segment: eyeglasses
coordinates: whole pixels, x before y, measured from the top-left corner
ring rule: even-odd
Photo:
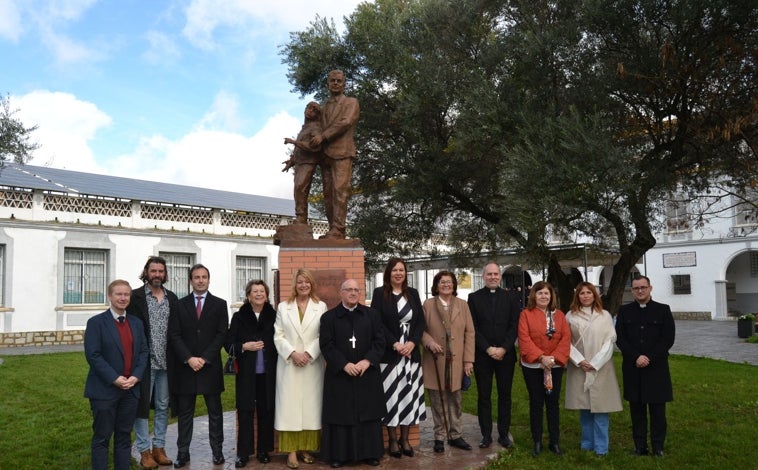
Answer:
[[[651,287],[649,286],[641,286],[637,287],[632,287],[632,290],[635,291],[644,291],[649,289]]]
[[[360,293],[361,291],[360,289],[356,288],[344,288],[341,290],[346,292],[353,293]]]

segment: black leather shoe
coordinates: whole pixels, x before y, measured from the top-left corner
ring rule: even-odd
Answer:
[[[441,440],[435,440],[434,443],[434,447],[433,449],[435,453],[443,453],[444,451],[444,442]]]
[[[218,455],[214,455],[212,461],[214,465],[221,465],[225,463],[225,459],[223,455],[221,454],[216,454]]]
[[[633,450],[632,454],[638,456],[642,456],[650,454],[647,448],[641,448],[637,447]]]
[[[259,452],[256,457],[259,462],[264,464],[268,463],[272,460],[267,452]]]
[[[460,438],[453,439],[448,441],[448,442],[451,446],[456,447],[463,450],[470,450],[472,449],[471,445],[466,442],[462,437],[458,437]]]
[[[238,456],[235,461],[235,467],[238,468],[242,468],[246,466],[250,458],[246,457],[240,457]]]
[[[664,451],[661,449],[656,449],[653,451],[653,455],[656,457],[663,457],[664,455]]]
[[[542,443],[540,442],[535,442],[532,454],[535,458],[537,456],[541,453],[542,447]]]
[[[480,442],[478,446],[478,447],[483,449],[488,448],[489,448],[492,443],[492,441],[491,437],[483,437]]]
[[[558,444],[549,444],[549,446],[548,447],[550,451],[557,455],[563,455],[563,453]]]
[[[388,453],[391,457],[396,458],[401,458],[402,454],[398,443],[396,440],[390,440],[388,446]]]
[[[176,459],[175,459],[173,464],[174,468],[181,468],[185,466],[189,463],[190,459],[190,458],[189,454],[179,454]]]
[[[368,458],[370,459],[364,459],[363,462],[368,465],[373,466],[379,466],[380,463],[378,459],[372,458]]]
[[[513,443],[508,437],[504,437],[502,436],[498,438],[498,443],[503,447],[507,449],[511,449],[513,447]]]
[[[343,467],[344,463],[340,461],[332,461],[331,464],[331,468],[339,468]]]

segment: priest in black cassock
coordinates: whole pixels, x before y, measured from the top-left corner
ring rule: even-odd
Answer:
[[[384,451],[381,420],[386,411],[379,364],[384,350],[385,342],[380,315],[374,310],[359,303],[360,288],[355,280],[347,280],[342,284],[340,292],[341,304],[328,311],[321,317],[320,330],[320,347],[327,364],[324,382],[322,420],[322,434],[321,457],[334,468],[338,468],[351,461],[360,461],[377,467]]]

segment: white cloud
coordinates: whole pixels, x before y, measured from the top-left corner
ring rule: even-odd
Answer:
[[[102,173],[95,162],[93,153],[89,146],[97,131],[111,124],[111,118],[92,103],[83,101],[68,93],[39,90],[17,97],[11,96],[11,109],[18,109],[17,117],[28,127],[38,125],[38,129],[32,134],[32,140],[40,144],[40,148],[34,152],[34,158],[30,163],[36,165],[46,165],[73,170]]]
[[[0,37],[4,37],[14,42],[17,42],[22,32],[21,19],[18,7],[16,5],[13,0],[0,0]]]
[[[233,131],[238,130],[242,127],[242,122],[238,112],[238,102],[236,96],[224,91],[220,91],[215,97],[210,111],[203,117],[198,125],[198,129],[224,129]]]
[[[219,27],[249,27],[254,23],[260,34],[275,29],[289,31],[304,29],[318,15],[325,18],[333,18],[338,28],[342,27],[342,17],[349,15],[362,0],[297,0],[275,1],[223,0],[192,0],[186,11],[187,22],[183,31],[184,36],[195,46],[206,50],[214,48],[213,32]]]
[[[181,58],[181,52],[175,40],[165,33],[154,31],[148,31],[145,36],[150,45],[147,51],[143,53],[143,58],[153,64],[160,64],[173,63]]]
[[[55,57],[56,61],[59,65],[80,64],[84,64],[96,61],[101,59],[102,55],[98,52],[88,47],[82,43],[74,40],[64,35],[60,35],[51,29],[46,27],[41,29],[41,39]]]

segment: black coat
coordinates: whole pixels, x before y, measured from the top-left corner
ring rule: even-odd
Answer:
[[[150,321],[145,290],[144,285],[132,290],[130,302],[127,308],[127,313],[131,314],[139,318],[142,322],[144,326],[145,335],[150,346]],[[141,394],[137,412],[137,418],[149,418],[149,412],[151,405],[150,392],[151,386],[150,361],[148,361],[148,371],[140,382]],[[170,311],[178,299],[176,295],[168,289],[164,289],[166,297],[170,305]]]
[[[266,402],[269,409],[273,409],[275,400],[275,392],[277,353],[274,343],[274,324],[276,317],[276,312],[270,304],[266,302],[258,320],[250,303],[246,301],[239,310],[232,317],[226,345],[227,351],[233,346],[238,361],[239,371],[236,377],[236,409],[241,410],[254,411],[256,399],[256,379],[264,378],[266,387]],[[242,351],[242,344],[249,341],[260,341],[264,342],[264,349],[260,351]],[[259,354],[263,354],[265,374],[261,375],[256,374],[256,366]]]
[[[324,380],[322,419],[324,424],[355,425],[369,421],[380,420],[386,413],[386,408],[379,364],[383,353],[385,340],[382,325],[378,312],[363,305],[358,305],[354,311],[350,313],[341,303],[336,307],[324,313],[321,318],[319,344],[327,365]],[[366,358],[372,365],[360,376],[354,377],[347,374],[343,369],[346,364],[359,362]],[[354,348],[349,340],[354,334],[357,341]]]
[[[621,307],[616,322],[617,344],[623,356],[622,366],[624,397],[627,401],[646,403],[662,403],[674,400],[668,361],[669,349],[673,346],[675,338],[675,323],[669,306],[650,300],[643,309],[635,301]],[[650,363],[646,368],[637,368],[635,363],[640,354],[649,357]]]
[[[208,293],[205,299],[200,320],[196,316],[194,295],[191,293],[176,302],[169,321],[169,348],[172,354],[169,355],[169,367],[168,371],[171,394],[184,395],[216,394],[224,391],[223,368],[221,349],[225,344],[228,326],[228,311],[226,301]],[[206,362],[205,366],[196,373],[186,362],[192,357],[202,357]]]
[[[494,294],[490,293],[490,289],[486,287],[469,294],[468,303],[475,331],[475,361],[488,360],[487,347],[501,347],[506,349],[506,355],[503,360],[514,362],[518,356],[515,350],[515,342],[518,336],[518,328],[520,309],[518,297],[498,287]],[[493,311],[491,295],[495,295],[495,306]]]
[[[393,301],[388,302],[384,295],[383,287],[377,287],[373,293],[371,307],[380,313],[385,335],[385,349],[381,362],[387,364],[395,364],[402,357],[391,348],[400,339],[401,331],[397,308],[397,304]],[[417,289],[408,287],[408,301],[412,310],[412,316],[410,321],[409,336],[408,340],[412,341],[416,346],[411,356],[412,362],[420,362],[420,353],[421,339],[426,326],[423,309]]]

